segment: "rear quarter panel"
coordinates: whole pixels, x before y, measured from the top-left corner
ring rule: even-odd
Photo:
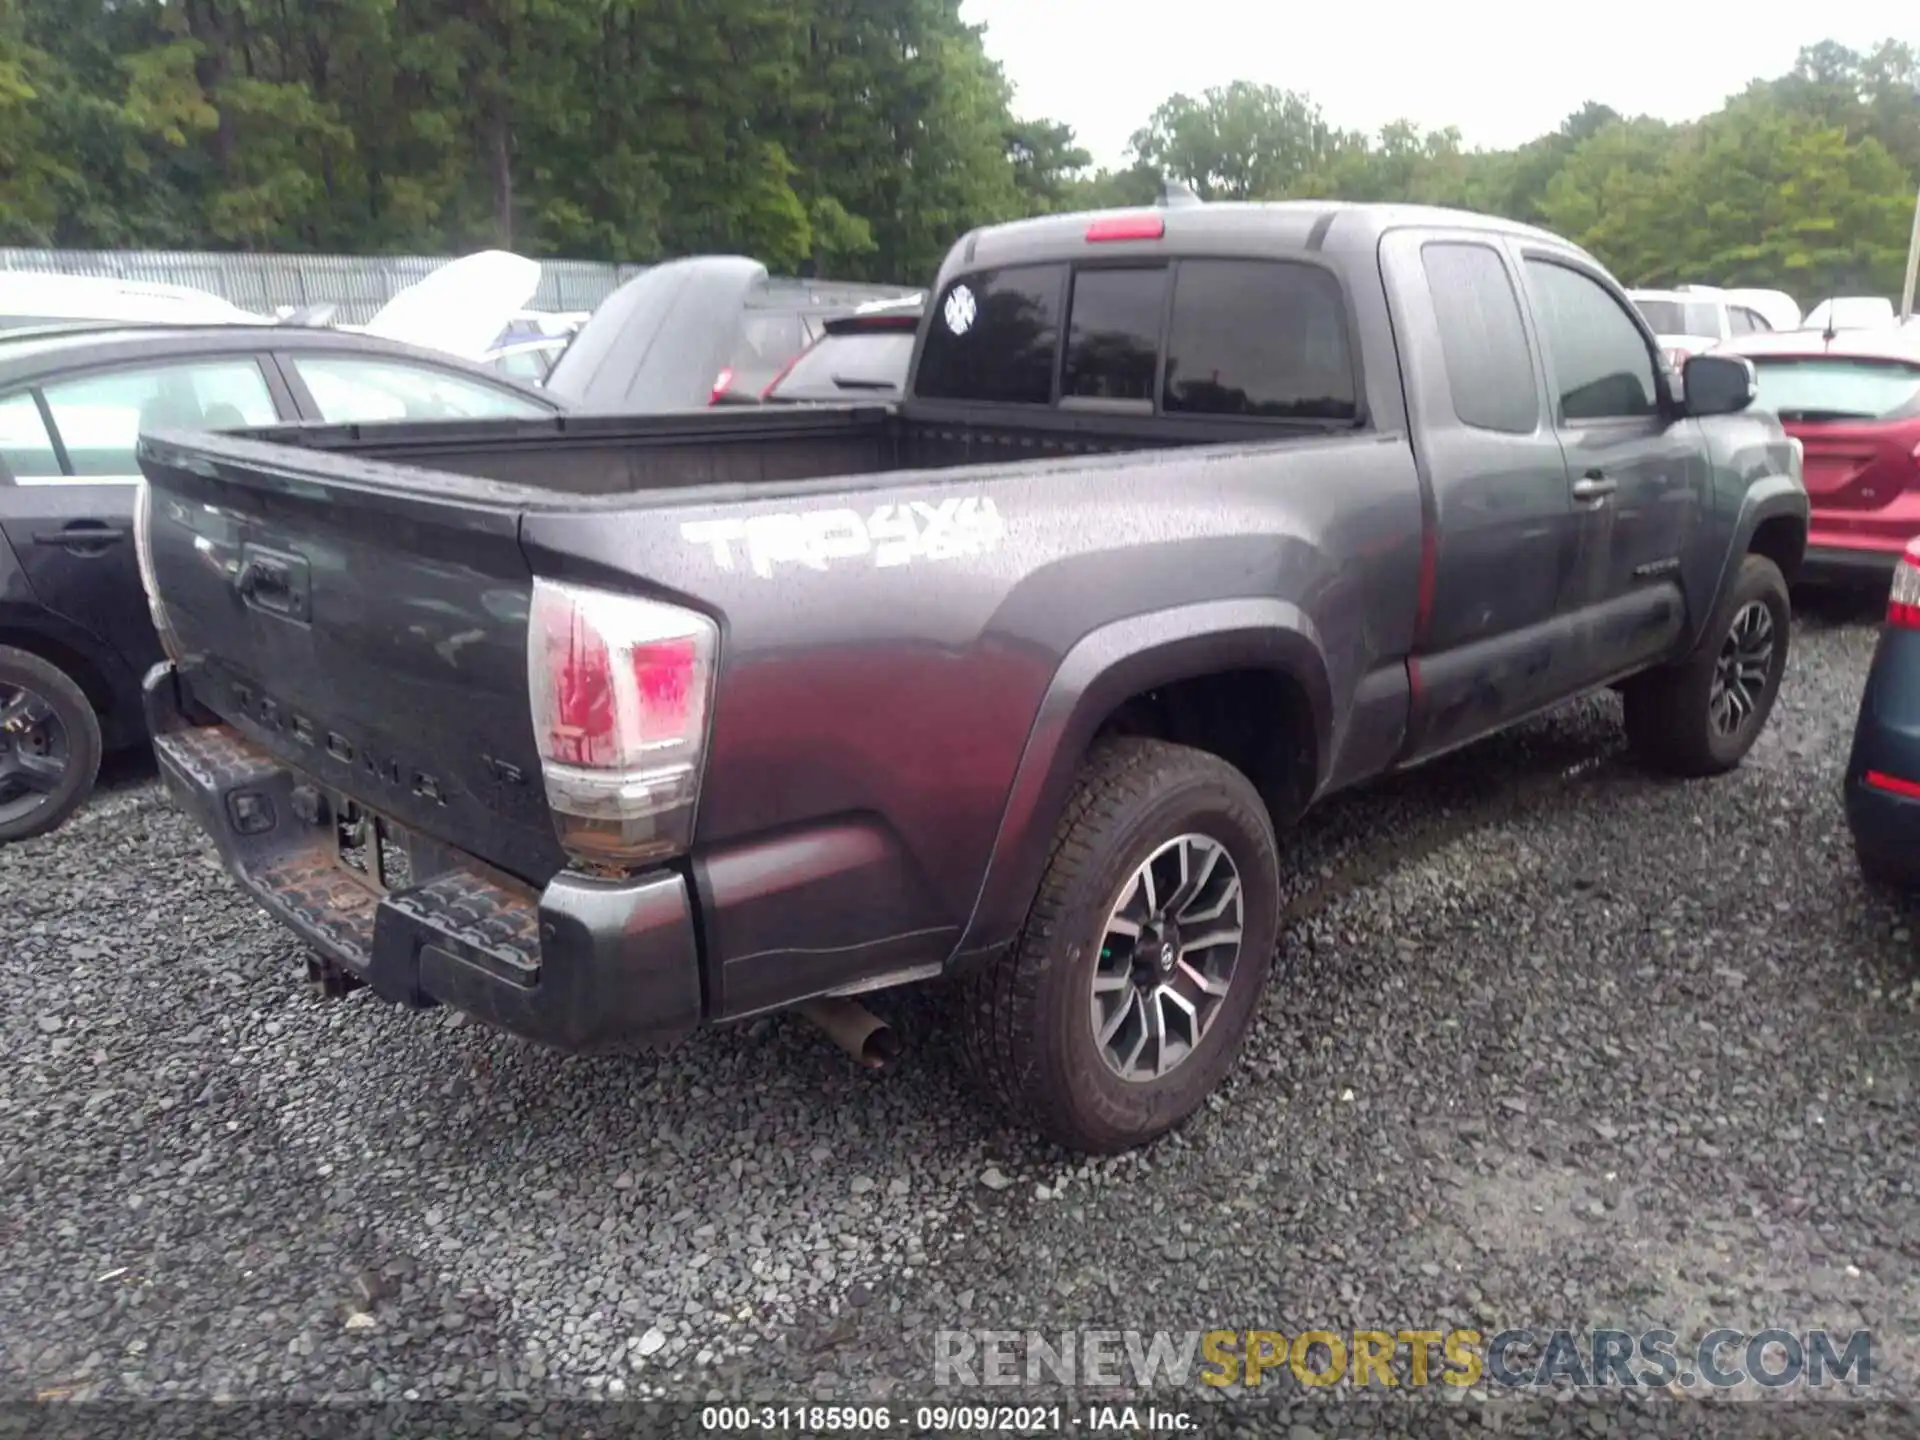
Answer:
[[[711,910],[765,902],[766,925],[716,929],[721,968],[747,957],[806,967],[823,954],[944,960],[966,930],[1041,703],[1073,648],[1095,630],[1211,602],[1255,598],[1309,615],[1326,668],[1336,746],[1358,681],[1384,657],[1405,653],[1416,606],[1421,526],[1419,489],[1404,436],[1356,435],[903,474],[881,493],[821,490],[760,504],[700,503],[633,514],[529,514],[522,541],[535,574],[644,590],[706,611],[722,624],[721,659],[697,837]],[[861,859],[865,882],[807,889],[826,844]],[[943,549],[938,540],[940,515],[972,517],[974,542]],[[921,539],[903,544],[906,511]]]

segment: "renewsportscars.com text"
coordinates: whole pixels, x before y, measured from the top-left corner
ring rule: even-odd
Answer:
[[[1747,1332],[1721,1328],[1685,1345],[1672,1330],[1505,1330],[1493,1333],[1463,1329],[1326,1331],[1221,1330],[1178,1332],[1099,1330],[1052,1332],[942,1330],[934,1336],[934,1383],[938,1386],[1062,1386],[1108,1389],[1198,1386],[1255,1388],[1271,1384],[1405,1388],[1436,1386],[1690,1388],[1869,1386],[1873,1379],[1872,1333],[1777,1329]]]

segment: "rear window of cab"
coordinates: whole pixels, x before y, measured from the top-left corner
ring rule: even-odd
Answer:
[[[1154,264],[1042,264],[976,272],[951,282],[934,305],[914,390],[921,398],[981,403],[1109,409],[1146,414],[1354,423],[1361,412],[1345,303],[1336,278],[1317,264],[1276,260],[1192,258]]]

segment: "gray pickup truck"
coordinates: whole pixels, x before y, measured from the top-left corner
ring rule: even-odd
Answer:
[[[149,436],[137,549],[169,660],[145,690],[163,775],[249,893],[311,945],[321,978],[414,1006],[441,1004],[575,1052],[665,1042],[697,1026],[923,980],[955,983],[961,1040],[992,1093],[1050,1138],[1088,1152],[1138,1145],[1191,1114],[1234,1060],[1276,957],[1278,829],[1328,793],[1450,750],[1588,691],[1619,688],[1634,749],[1667,772],[1699,777],[1737,766],[1768,718],[1788,656],[1789,590],[1809,523],[1798,449],[1752,400],[1748,363],[1706,354],[1672,376],[1621,288],[1585,253],[1542,231],[1447,211],[1309,202],[1055,217],[977,230],[956,244],[933,289],[899,405]]]

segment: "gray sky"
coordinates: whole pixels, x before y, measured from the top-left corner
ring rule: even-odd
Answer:
[[[1590,98],[1621,111],[1683,121],[1711,111],[1753,78],[1785,72],[1801,46],[1829,38],[1862,49],[1889,37],[1920,38],[1920,12],[1911,0],[1843,0],[1832,7],[1754,6],[1699,0],[1633,8],[1588,24],[1582,11],[1501,0],[1454,0],[1444,5],[1360,0],[1330,5],[1254,0],[963,0],[964,17],[988,25],[986,44],[1017,88],[1017,111],[1070,123],[1099,164],[1117,164],[1131,134],[1166,96],[1244,79],[1310,93],[1334,125],[1371,130],[1402,116],[1429,128],[1457,125],[1469,147],[1506,148],[1548,131]]]

